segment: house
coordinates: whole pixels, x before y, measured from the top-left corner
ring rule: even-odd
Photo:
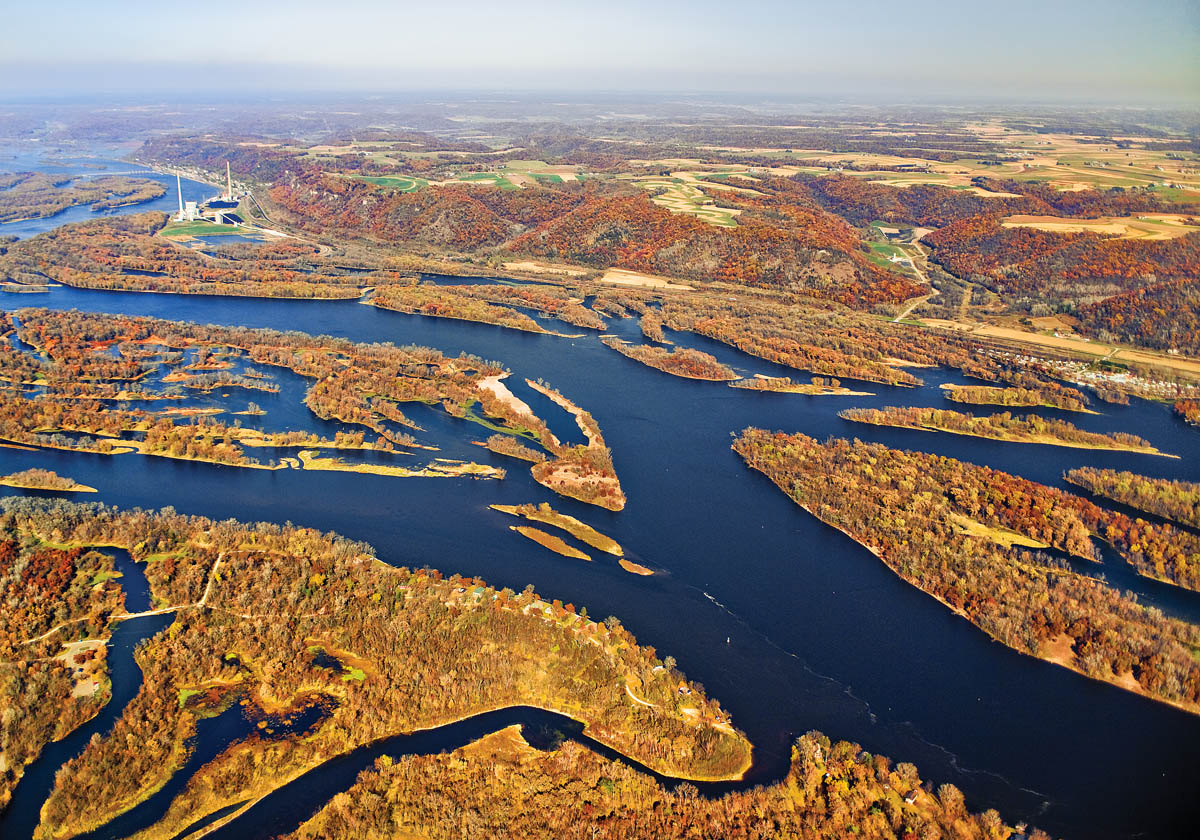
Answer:
[[[910,805],[914,804],[917,798],[921,788],[914,788],[906,795],[904,801]]]

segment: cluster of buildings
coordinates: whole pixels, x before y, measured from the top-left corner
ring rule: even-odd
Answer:
[[[227,189],[224,195],[201,203],[194,201],[184,201],[182,193],[180,178],[177,174],[177,192],[179,203],[178,212],[174,219],[178,222],[208,221],[215,224],[242,225],[245,221],[235,212],[240,202],[233,192],[229,165],[227,161]]]

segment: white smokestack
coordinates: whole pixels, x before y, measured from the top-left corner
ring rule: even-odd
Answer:
[[[184,203],[182,193],[180,176],[177,174],[178,216],[178,220],[182,221],[184,214]]]
[[[227,160],[227,200],[232,200],[232,189],[230,169],[230,165]]]

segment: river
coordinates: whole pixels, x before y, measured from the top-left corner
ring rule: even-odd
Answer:
[[[667,376],[602,346],[595,335],[570,339],[382,311],[356,302],[279,301],[59,289],[6,301],[9,308],[33,305],[295,330],[367,341],[426,344],[452,354],[464,350],[511,367],[510,387],[569,438],[573,423],[522,384],[522,377],[543,378],[592,413],[604,432],[630,504],[619,514],[552,496],[517,463],[469,445],[484,430],[419,407],[409,413],[444,450],[436,455],[489,461],[510,471],[504,482],[394,478],[346,473],[267,472],[134,456],[107,457],[76,453],[0,451],[0,470],[45,467],[100,489],[97,499],[124,507],[162,507],[219,518],[297,522],[371,542],[387,562],[480,576],[495,586],[519,589],[532,582],[541,594],[584,605],[593,616],[617,615],[639,640],[677,658],[682,669],[722,703],[756,746],[751,782],[777,780],[785,772],[794,736],[812,728],[919,767],[923,779],[962,787],[971,809],[997,808],[1008,821],[1025,821],[1066,837],[1186,836],[1200,812],[1194,792],[1200,789],[1200,718],[1012,652],[898,578],[853,541],[809,516],[729,450],[730,434],[750,425],[824,436],[851,436],[982,463],[1061,488],[1063,470],[1083,465],[1128,469],[1156,476],[1200,480],[1200,434],[1173,418],[1167,406],[1139,401],[1128,407],[1099,405],[1100,415],[1061,415],[1092,431],[1133,431],[1181,459],[1000,442],[852,424],[835,416],[841,407],[946,404],[939,384],[965,381],[956,371],[920,370],[925,386],[913,389],[862,384],[871,397],[819,397],[755,393]],[[545,500],[614,537],[656,576],[630,576],[611,562],[578,563],[537,549],[507,530],[512,520],[487,506]],[[281,394],[245,393],[266,409],[263,427],[330,429],[297,404],[304,381],[273,369]],[[1198,615],[1200,595],[1153,583],[1113,567],[1109,579],[1174,614]],[[748,373],[796,374],[696,336],[673,336]],[[613,333],[637,336],[636,321],[612,322]]]
[[[0,171],[38,171],[61,177],[90,179],[117,174],[133,178],[142,178],[160,182],[166,189],[165,194],[157,199],[115,208],[109,211],[93,212],[87,204],[70,207],[49,217],[28,219],[0,224],[0,237],[13,236],[23,239],[54,229],[64,224],[89,221],[111,215],[123,215],[153,211],[173,213],[177,211],[179,199],[175,177],[152,170],[144,166],[116,159],[121,152],[118,148],[89,150],[87,155],[73,147],[64,148],[54,157],[47,159],[43,151],[31,151],[27,148],[0,147]],[[203,202],[219,194],[220,190],[207,184],[184,178],[179,181],[184,201]]]

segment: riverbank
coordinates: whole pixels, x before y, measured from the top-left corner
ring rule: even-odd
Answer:
[[[688,348],[677,348],[670,350],[651,345],[635,345],[614,336],[602,337],[602,344],[635,361],[671,375],[689,379],[720,382],[736,380],[740,377],[731,368],[721,363],[710,354]]]
[[[623,510],[627,501],[612,463],[611,455],[598,425],[590,414],[553,388],[526,378],[526,384],[575,417],[576,423],[588,442],[586,447],[562,447],[548,430],[543,444],[549,444],[557,458],[534,464],[530,471],[535,481],[559,494],[614,511]]]
[[[0,486],[5,486],[20,489],[42,490],[60,492],[80,492],[93,493],[97,492],[97,488],[81,484],[67,477],[62,477],[51,471],[34,468],[11,474],[0,476]]]
[[[1133,676],[1137,668],[1143,680],[1149,679],[1148,669],[1170,660],[1169,670],[1189,678],[1196,667],[1192,651],[1200,639],[1196,627],[1140,605],[1136,599],[1041,555],[1017,553],[1016,548],[1051,546],[1019,532],[975,520],[956,509],[985,497],[993,501],[983,515],[1011,521],[1029,507],[1055,511],[1053,548],[1079,556],[1091,546],[1086,526],[1081,534],[1071,535],[1082,524],[1065,503],[1056,508],[1054,500],[1071,501],[1070,495],[1044,487],[1040,498],[1028,498],[1034,490],[1006,475],[961,462],[854,441],[818,442],[803,435],[775,435],[749,428],[732,445],[750,468],[760,471],[804,511],[858,543],[908,584],[924,592],[998,642],[1014,650],[1194,714],[1200,714],[1200,703],[1189,698],[1185,684],[1152,692]],[[1062,624],[1071,634],[1070,659],[1046,635],[1051,631],[1035,618],[1077,613],[1081,609],[1089,616],[1087,628]],[[893,517],[904,521],[908,538],[898,539],[892,525]],[[1016,623],[1033,629],[1015,632]],[[904,474],[906,482],[892,480]]]
[[[453,477],[469,477],[479,479],[503,479],[507,473],[502,469],[472,462],[449,461],[433,462],[419,469],[389,465],[365,463],[348,463],[341,459],[320,456],[316,450],[301,450],[297,455],[303,470],[350,472],[364,474],[409,478],[414,477],[448,478]]]
[[[882,409],[847,409],[838,413],[843,419],[872,425],[947,433],[1006,442],[1051,445],[1082,449],[1121,451],[1175,458],[1179,456],[1163,452],[1141,438],[1123,433],[1106,434],[1086,432],[1064,421],[1041,418],[1036,415],[1014,417],[1008,413],[979,417],[952,411],[918,408],[886,407]]]
[[[624,557],[624,552],[620,544],[583,522],[573,517],[557,512],[547,502],[539,505],[507,505],[493,504],[488,506],[497,511],[543,523],[562,529],[583,542],[601,551],[620,557]]]
[[[792,382],[790,377],[769,377],[759,374],[752,378],[739,380],[729,383],[729,387],[753,391],[776,393],[800,394],[814,396],[873,396],[872,392],[857,391],[844,387],[836,379],[830,382],[816,381],[808,384]],[[814,380],[821,379],[814,376]]]
[[[539,529],[525,526],[510,526],[510,530],[520,534],[530,540],[562,556],[591,562],[592,558],[587,554],[568,545],[559,537],[549,534]]]

